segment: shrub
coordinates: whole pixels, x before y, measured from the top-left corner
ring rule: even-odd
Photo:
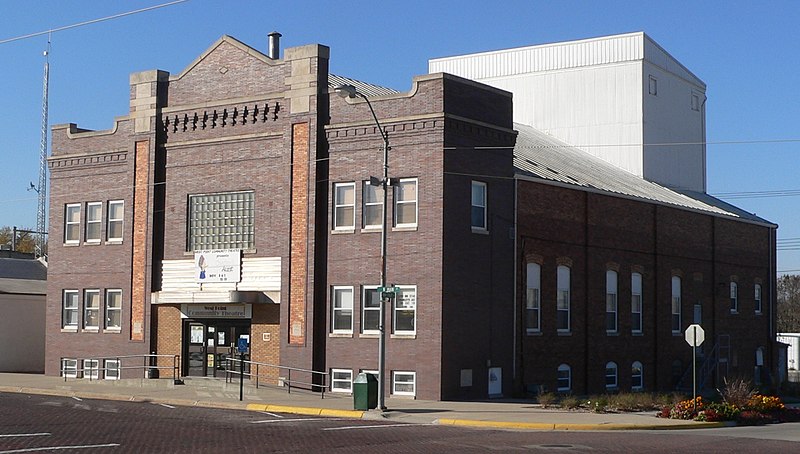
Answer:
[[[557,400],[557,396],[553,393],[549,392],[540,393],[537,397],[538,402],[543,408],[547,408],[555,404]]]
[[[561,404],[562,408],[565,408],[570,410],[574,410],[580,408],[583,400],[573,396],[566,396],[561,399]]]
[[[607,396],[592,396],[587,402],[588,409],[594,412],[601,413],[606,412],[609,404]]]
[[[718,390],[724,402],[731,404],[739,408],[745,408],[749,402],[751,397],[755,394],[755,390],[749,381],[741,378],[737,378],[729,381],[725,377],[724,381],[725,385],[721,391]]]
[[[700,411],[694,419],[697,421],[712,422],[717,422],[723,420],[723,416],[718,413],[715,409],[708,407],[704,410]]]
[[[656,415],[656,417],[663,418],[670,418],[670,414],[672,409],[672,406],[668,405],[669,406],[663,406],[660,410]]]

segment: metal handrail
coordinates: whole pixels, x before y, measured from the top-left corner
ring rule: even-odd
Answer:
[[[225,368],[226,382],[232,382],[233,378],[242,374],[252,381],[255,377],[255,386],[259,389],[261,373],[260,368],[264,367],[278,370],[279,379],[287,388],[287,392],[291,394],[291,389],[294,383],[295,388],[316,390],[320,391],[322,400],[328,385],[329,372],[325,372],[286,366],[277,365],[248,360],[244,360],[229,356],[226,360]],[[312,378],[312,382],[297,380],[292,380],[291,376],[293,371],[296,373],[311,374]],[[313,378],[317,376],[322,377],[322,384],[313,382]],[[250,366],[244,371],[239,371],[242,360],[244,364]],[[281,371],[285,371],[285,377],[280,377]],[[255,366],[255,373],[253,373],[253,366]]]
[[[180,378],[180,355],[171,355],[146,354],[142,355],[130,355],[108,356],[77,358],[64,358],[76,361],[76,367],[67,369],[64,365],[63,360],[60,366],[60,373],[66,383],[68,378],[87,378],[91,381],[100,379],[100,372],[102,369],[104,379],[107,379],[107,371],[112,370],[117,371],[117,379],[121,378],[121,371],[125,369],[140,369],[144,371],[160,370],[163,369],[172,370],[172,378],[176,380]],[[142,364],[122,366],[122,359],[133,359],[135,358],[142,358]],[[116,368],[100,367],[101,362],[106,360],[116,360],[118,365]],[[172,366],[158,366],[158,358],[172,358]],[[83,367],[84,362],[88,360],[96,362],[97,367]]]

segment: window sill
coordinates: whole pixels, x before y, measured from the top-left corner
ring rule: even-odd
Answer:
[[[535,330],[537,331],[527,331],[526,334],[528,336],[541,336],[544,334],[539,330]]]
[[[762,311],[755,311],[754,314],[758,316],[762,315]]]
[[[353,337],[353,333],[352,332],[348,333],[341,333],[335,332],[337,333],[329,333],[329,337],[332,338],[351,338]]]
[[[620,335],[619,331],[613,330],[615,331],[608,331],[607,329],[606,334],[607,336],[616,337],[617,337]]]
[[[378,333],[361,333],[360,335],[359,333],[359,338],[376,339],[380,337],[380,334]]]
[[[488,229],[477,227],[472,226],[471,229],[472,233],[484,235],[489,235],[490,233],[488,230]]]
[[[640,337],[644,336],[644,333],[640,331],[636,332],[632,332],[631,335],[635,337]]]
[[[683,333],[679,331],[672,331],[672,335],[673,337],[677,337],[683,335]]]
[[[123,244],[123,240],[121,239],[110,239],[105,242],[106,245],[119,245]]]
[[[67,242],[63,243],[64,248],[65,247],[76,247],[80,246],[80,243],[78,242]]]
[[[103,330],[103,333],[117,334],[121,333],[121,328],[108,328]]]
[[[379,225],[378,227],[365,227],[361,229],[361,233],[380,233],[382,229]]]
[[[558,331],[557,334],[559,336],[572,336],[572,332],[570,331]]]
[[[63,333],[77,333],[79,329],[75,328],[65,328],[61,327],[63,328],[60,331]]]
[[[393,339],[416,339],[416,334],[391,334],[390,338]]]
[[[396,226],[392,228],[393,233],[394,232],[401,232],[406,231],[410,232],[417,231],[418,227],[415,225],[413,226]]]
[[[393,398],[408,400],[415,400],[415,395],[402,394],[398,394],[392,393],[391,396]]]
[[[91,241],[87,241],[83,244],[86,246],[99,246],[102,244],[100,240],[93,240]]]
[[[335,235],[340,234],[352,234],[356,233],[354,228],[349,228],[351,229],[337,229],[331,230],[331,234]]]
[[[738,310],[736,310],[732,309],[731,311],[730,309],[730,314],[736,315],[738,314]]]
[[[87,333],[97,333],[99,332],[99,328],[84,328],[80,331],[82,332]]]

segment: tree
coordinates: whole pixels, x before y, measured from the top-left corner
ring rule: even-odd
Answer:
[[[800,275],[782,275],[777,282],[777,324],[778,332],[800,332]]]
[[[35,237],[29,232],[35,229],[22,228],[16,231],[16,252],[34,253],[35,249]],[[13,243],[12,239],[14,232],[13,228],[8,226],[0,227],[0,245],[5,249],[11,249]]]

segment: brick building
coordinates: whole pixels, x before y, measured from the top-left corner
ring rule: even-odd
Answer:
[[[672,286],[678,277],[679,328],[684,330],[697,304],[704,320],[714,321],[710,336],[730,335],[725,358],[735,372],[755,365],[757,348],[770,366],[775,226],[704,195],[684,195],[623,172],[513,121],[511,93],[466,79],[442,73],[415,77],[411,91],[403,93],[328,74],[329,48],[317,44],[287,49],[281,59],[274,34],[269,56],[225,35],[177,76],[160,70],[137,73],[130,78],[130,112],[106,131],[85,131],[73,124],[54,126],[52,150],[46,373],[80,375],[82,369],[102,369],[107,378],[141,375],[141,370],[120,369],[118,356],[154,353],[179,356],[182,375],[215,376],[239,339],[247,339],[252,361],[327,372],[332,391],[347,392],[356,373],[376,370],[382,193],[368,179],[381,173],[381,137],[365,100],[342,100],[328,88],[347,82],[368,97],[391,142],[387,277],[400,291],[385,312],[387,394],[432,400],[507,395],[540,386],[582,392],[606,389],[610,362],[618,366],[616,390],[631,388],[631,376],[623,371],[638,361],[642,389],[673,388],[672,369],[686,371],[688,349],[671,325]],[[632,279],[639,279],[640,332],[631,329]],[[738,313],[725,309],[722,281],[741,294]],[[616,332],[604,328],[606,299],[616,301]],[[761,313],[754,313],[754,288],[761,288]],[[606,287],[612,272],[617,274],[613,292]],[[284,374],[272,369],[269,380]]]

